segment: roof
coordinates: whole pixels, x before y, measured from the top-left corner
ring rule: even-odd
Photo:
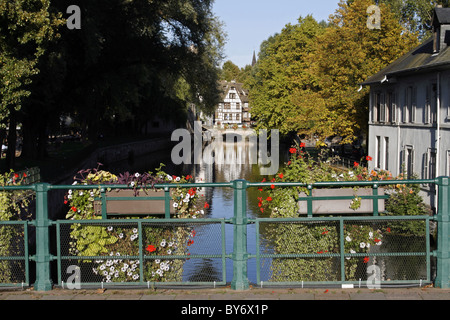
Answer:
[[[433,51],[433,37],[432,37],[411,51],[395,61],[379,72],[373,75],[361,84],[364,85],[368,85],[381,82],[387,77],[403,74],[414,73],[422,71],[431,71],[446,68],[450,68],[450,48],[448,47],[436,54]]]
[[[419,72],[425,72],[446,69],[450,69],[450,51],[449,46],[446,46],[437,53],[434,52],[433,43],[433,36],[418,46],[377,73],[369,77],[362,85],[368,85],[382,82],[385,79],[396,75],[407,74],[411,74]],[[447,24],[450,25],[450,8],[441,8],[435,7],[434,12],[433,23],[434,27]],[[449,39],[445,35],[445,39],[441,40],[448,43]]]
[[[435,8],[434,13],[433,21],[433,25],[448,24],[450,24],[450,12],[449,8]]]
[[[219,88],[222,92],[222,102],[226,97],[226,96],[233,86],[236,90],[242,103],[244,103],[249,102],[248,95],[248,90],[243,88],[243,84],[241,83],[236,82],[232,81],[230,82],[223,80],[224,81],[220,81],[220,88]]]

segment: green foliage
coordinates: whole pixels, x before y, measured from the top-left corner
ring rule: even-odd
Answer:
[[[17,191],[0,191],[0,221],[13,221],[22,220],[28,218],[28,205],[33,196],[28,192],[19,190]],[[23,240],[23,231],[18,234],[18,230],[13,226],[4,225],[0,227],[0,256],[4,257],[20,255],[20,246],[17,242],[17,238],[19,237]],[[13,280],[13,267],[12,262],[3,259],[0,263],[0,283],[11,283]],[[24,176],[19,176],[19,174],[11,171],[0,175],[0,186],[12,186],[21,185]]]
[[[192,228],[183,226],[163,226],[146,223],[142,223],[142,234],[131,224],[120,223],[117,219],[110,218],[111,224],[95,224],[95,220],[101,219],[101,215],[95,215],[94,202],[102,196],[98,187],[90,190],[69,190],[66,196],[65,202],[70,208],[65,218],[75,220],[93,220],[92,224],[78,223],[71,224],[69,254],[76,256],[84,257],[97,256],[112,256],[108,259],[84,260],[82,261],[96,264],[91,271],[105,282],[137,281],[140,275],[141,261],[130,259],[117,258],[117,256],[139,256],[139,238],[143,237],[144,254],[149,256],[154,255],[160,256],[169,255],[184,256],[188,254],[189,248],[193,243],[195,232]],[[198,188],[183,188],[182,184],[191,181],[192,176],[180,177],[169,175],[162,170],[163,164],[154,173],[134,174],[125,173],[117,176],[109,172],[97,169],[83,171],[81,177],[77,179],[76,184],[99,185],[106,186],[106,191],[115,192],[108,188],[107,184],[125,184],[134,189],[136,195],[141,192],[153,187],[155,183],[173,183],[180,184],[180,187],[175,188],[172,197],[176,211],[176,218],[195,218],[205,212],[199,207]],[[144,274],[147,281],[173,281],[180,280],[184,259],[170,259],[166,260],[150,259],[145,264]],[[152,217],[144,217],[144,219],[152,220]]]
[[[60,16],[50,13],[50,0],[12,0],[0,2],[0,98],[0,121],[4,120],[9,114],[11,108],[20,109],[24,98],[31,94],[27,86],[31,83],[32,77],[38,73],[37,64],[40,58],[44,53],[49,43],[58,36],[57,29],[62,23]]]
[[[351,142],[354,137],[367,129],[368,92],[367,87],[358,93],[359,84],[408,51],[418,43],[416,34],[406,31],[386,5],[380,4],[382,19],[381,30],[372,30],[367,27],[367,8],[374,2],[370,0],[357,0],[353,1],[341,1],[335,14],[331,16],[327,25],[318,23],[310,16],[300,19],[297,25],[286,25],[280,33],[271,37],[261,45],[259,59],[251,78],[248,82],[252,107],[252,115],[257,118],[257,128],[279,129],[282,134],[294,132],[301,135],[318,136],[321,141],[328,137],[338,135],[343,138],[342,143]]]
[[[275,254],[308,254],[313,256],[309,258],[275,258],[272,263],[272,281],[330,281],[339,279],[339,267],[335,258],[327,257],[326,254],[340,252],[340,232],[338,224],[324,222],[296,223],[277,224],[266,230],[270,240],[274,247]],[[272,182],[296,182],[311,183],[323,181],[371,181],[390,180],[394,179],[388,171],[369,171],[361,166],[356,161],[352,170],[344,170],[334,167],[332,159],[320,158],[315,160],[304,150],[304,143],[290,148],[291,156],[283,171],[273,177]],[[387,234],[391,237],[408,235],[425,236],[425,227],[423,221],[393,221],[374,224],[362,222],[349,222],[344,224],[344,252],[348,254],[367,254],[373,246],[382,246],[384,238]],[[310,193],[306,187],[277,187],[273,186],[259,189],[261,193],[265,191],[268,197],[258,197],[261,212],[268,209],[272,218],[294,218],[299,217],[298,197],[301,192]],[[405,215],[425,215],[425,206],[419,194],[419,186],[399,184],[386,187],[386,193],[391,196],[386,202],[386,213],[382,213],[390,216]],[[358,270],[371,261],[368,257],[361,258],[348,256],[345,262],[345,272],[346,280],[356,280]],[[355,210],[359,208],[361,199],[357,197],[349,201],[349,208]],[[402,174],[394,180],[403,180]],[[372,159],[367,157],[368,162]]]

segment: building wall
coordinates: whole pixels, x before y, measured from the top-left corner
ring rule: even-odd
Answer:
[[[408,175],[413,174],[422,179],[429,179],[450,174],[450,71],[422,73],[411,76],[400,77],[390,82],[371,86],[370,103],[368,152],[374,160],[369,163],[369,170],[377,170],[388,169],[395,177],[402,173]],[[424,186],[424,192],[433,204],[433,193],[428,186]],[[388,97],[389,92],[395,95],[390,104]]]

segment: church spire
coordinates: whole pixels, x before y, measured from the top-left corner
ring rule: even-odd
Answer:
[[[257,60],[256,59],[255,51],[253,51],[253,54],[252,67],[256,65]]]

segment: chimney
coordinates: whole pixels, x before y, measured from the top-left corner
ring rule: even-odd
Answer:
[[[437,5],[434,11],[433,24],[433,53],[437,54],[447,48],[450,43],[450,8],[443,8],[442,5]]]

